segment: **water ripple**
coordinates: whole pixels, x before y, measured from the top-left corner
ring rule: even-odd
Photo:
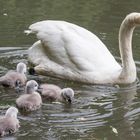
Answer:
[[[39,83],[44,82],[50,83],[57,84],[63,88],[64,87],[68,86],[73,88],[75,92],[75,98],[72,105],[60,103],[61,104],[53,103],[49,103],[46,101],[43,102],[42,108],[36,111],[29,114],[19,114],[18,117],[21,123],[21,127],[17,135],[20,136],[32,137],[37,136],[38,140],[41,136],[42,139],[51,138],[57,138],[65,137],[69,135],[72,135],[76,137],[79,136],[82,138],[87,138],[87,132],[95,131],[100,128],[103,130],[108,128],[108,131],[111,131],[110,126],[114,126],[120,130],[124,129],[118,124],[124,124],[125,129],[126,129],[129,128],[128,131],[131,131],[132,126],[133,122],[139,119],[140,110],[139,107],[139,96],[140,84],[138,80],[135,84],[125,85],[87,85],[66,81],[61,80],[56,78],[39,76],[32,76],[28,75],[28,79],[38,79]],[[27,48],[1,48],[0,51],[1,64],[0,69],[0,74],[2,75],[9,69],[14,69],[16,64],[20,61],[23,61],[27,63]],[[15,100],[19,95],[13,90],[0,87],[0,95],[1,101],[0,103],[1,107],[11,105],[15,105]],[[4,114],[7,108],[0,108],[1,114],[2,115]],[[135,133],[134,128],[133,129],[133,133]]]

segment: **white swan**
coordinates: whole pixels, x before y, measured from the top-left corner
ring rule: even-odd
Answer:
[[[131,44],[133,31],[135,27],[140,24],[140,13],[132,13],[127,15],[120,27],[119,36],[119,46],[121,57],[122,63],[122,67],[118,64],[112,55],[98,37],[89,31],[83,28],[73,24],[63,21],[55,21],[51,20],[41,21],[33,24],[29,26],[30,32],[36,34],[39,41],[33,44],[31,48],[29,48],[29,61],[35,65],[35,71],[44,75],[50,75],[65,79],[87,83],[95,84],[116,83],[133,83],[136,79],[136,67],[133,58],[132,49]]]

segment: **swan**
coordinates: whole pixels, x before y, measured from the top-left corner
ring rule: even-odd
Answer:
[[[18,117],[17,119],[18,109],[12,106],[9,108],[8,109],[5,114],[5,115],[0,117],[0,136],[3,136],[7,134],[15,133],[18,129],[20,127]]]
[[[16,71],[12,70],[10,70],[4,75],[0,77],[0,85],[4,85],[2,86],[7,87],[15,88],[25,85],[27,80],[26,74],[27,70],[27,67],[25,63],[21,62],[19,62],[16,67]]]
[[[132,37],[134,28],[140,24],[140,13],[129,13],[125,18],[122,23],[120,27],[119,34],[119,46],[122,64],[120,65],[106,47],[100,39],[95,35],[89,31],[77,25],[63,21],[47,20],[38,22],[31,25],[29,27],[28,33],[36,34],[38,41],[31,46],[28,51],[28,57],[30,62],[35,66],[34,68],[36,73],[58,77],[64,79],[81,82],[89,84],[106,84],[110,83],[113,84],[120,83],[126,84],[135,82],[137,76],[135,63],[133,58],[131,42],[132,42]]]
[[[58,86],[57,85],[44,83],[45,84],[42,84],[38,87],[40,88],[39,90],[41,95],[45,100],[50,101],[54,101],[63,102],[72,103],[72,102],[74,98],[74,92],[72,88],[64,88],[62,89]]]
[[[26,85],[25,90],[25,94],[22,95],[16,99],[16,104],[19,109],[23,110],[28,112],[36,110],[40,108],[42,104],[42,99],[39,93],[37,92],[36,92],[38,88],[38,84],[35,80],[31,80],[27,82]]]

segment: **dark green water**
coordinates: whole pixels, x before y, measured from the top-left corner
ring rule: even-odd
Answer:
[[[11,140],[42,140],[46,139],[53,140],[127,140],[140,140],[140,88],[139,83],[132,85],[122,86],[119,88],[116,86],[100,86],[82,85],[82,84],[65,81],[49,77],[37,76],[32,76],[28,75],[28,79],[36,79],[39,83],[44,82],[53,83],[58,85],[63,88],[69,86],[75,90],[75,100],[71,106],[64,104],[57,104],[44,102],[43,107],[39,110],[27,115],[18,114],[21,127],[15,135],[5,137],[2,139]],[[8,69],[14,69],[18,62],[23,61],[28,64],[27,57],[27,50],[37,39],[33,36],[27,36],[22,32],[31,24],[38,21],[47,19],[64,20],[77,24],[86,28],[93,32],[103,41],[114,56],[119,60],[118,37],[118,33],[119,27],[126,14],[134,11],[139,12],[140,10],[140,0],[131,1],[133,0],[63,0],[0,0],[0,75],[3,75]],[[7,111],[3,107],[10,105],[15,105],[15,100],[18,96],[16,92],[13,90],[0,87],[0,114],[3,115]],[[137,67],[138,78],[140,78],[140,37],[140,28],[137,28],[134,33],[133,38],[133,51],[134,57]],[[115,127],[118,132],[116,135],[113,131],[111,127]]]

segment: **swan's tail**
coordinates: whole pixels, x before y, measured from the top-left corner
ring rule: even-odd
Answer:
[[[24,32],[27,36],[28,35],[32,33],[34,32],[31,30],[24,30]]]

